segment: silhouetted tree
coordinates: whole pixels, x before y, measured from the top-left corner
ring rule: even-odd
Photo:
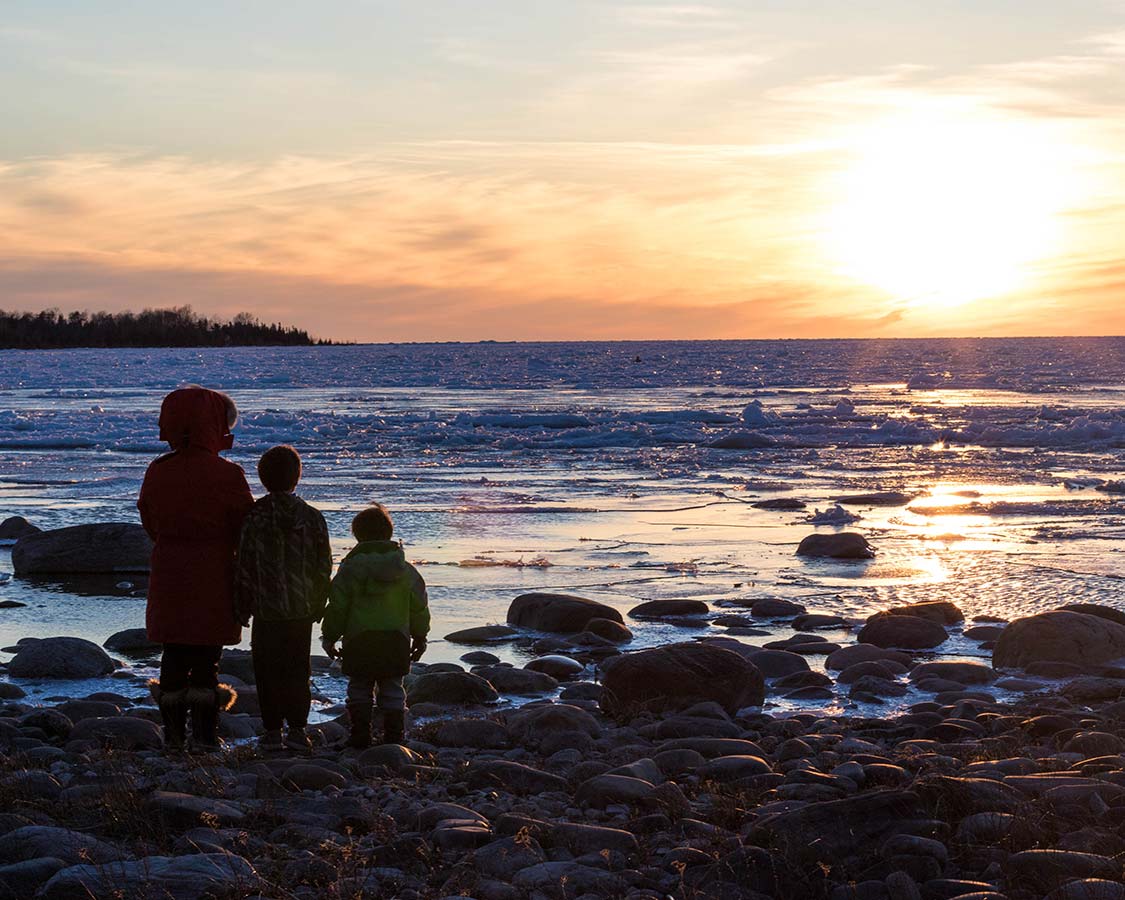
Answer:
[[[0,348],[37,349],[80,347],[175,347],[198,346],[307,346],[332,342],[312,339],[306,331],[277,324],[264,324],[251,313],[241,312],[229,321],[197,315],[189,305],[170,309],[144,309],[139,313],[125,312],[119,313],[75,311],[65,314],[55,308],[36,313],[0,312]]]

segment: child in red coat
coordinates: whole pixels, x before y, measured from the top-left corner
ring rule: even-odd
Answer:
[[[242,468],[218,455],[233,445],[231,430],[238,417],[233,400],[218,392],[195,386],[172,391],[163,401],[159,420],[160,436],[172,449],[149,465],[138,502],[142,523],[154,542],[146,615],[148,639],[164,644],[159,681],[153,688],[164,720],[166,742],[173,747],[183,747],[189,709],[191,716],[193,745],[203,749],[217,748],[217,714],[233,702],[233,692],[216,678],[223,645],[235,645],[241,641],[241,628],[234,618],[232,596],[235,558],[242,521],[254,502]]]

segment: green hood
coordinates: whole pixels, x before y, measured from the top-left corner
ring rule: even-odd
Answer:
[[[343,560],[332,583],[329,602],[323,624],[323,636],[334,640],[343,636],[346,645],[349,639],[367,631],[395,631],[414,636],[425,636],[429,629],[430,621],[425,584],[418,572],[406,561],[402,547],[393,541],[370,541],[358,544]]]
[[[391,541],[367,541],[359,544],[349,552],[339,567],[342,573],[346,566],[348,577],[366,579],[382,582],[395,582],[407,572],[407,564],[401,544]]]

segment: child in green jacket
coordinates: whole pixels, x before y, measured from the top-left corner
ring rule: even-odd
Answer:
[[[405,726],[405,695],[402,678],[409,673],[411,661],[419,661],[426,648],[430,619],[425,583],[417,571],[406,561],[400,544],[392,541],[393,522],[387,509],[378,503],[360,512],[352,521],[352,531],[358,542],[341,563],[332,584],[322,627],[322,647],[330,657],[342,656],[343,672],[348,676],[347,705],[351,727],[349,745],[358,749],[371,745],[372,695],[383,717],[383,743],[403,743]],[[337,652],[336,643],[342,639],[342,654]]]

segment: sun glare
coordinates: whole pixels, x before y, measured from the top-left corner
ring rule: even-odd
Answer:
[[[1032,276],[1036,262],[1050,254],[1058,239],[1059,214],[1066,205],[1072,189],[1062,147],[1046,130],[1033,124],[994,117],[928,111],[900,116],[859,133],[854,162],[838,175],[831,188],[835,201],[825,226],[828,249],[843,275],[883,290],[895,300],[919,308],[944,309],[1016,290]]]

